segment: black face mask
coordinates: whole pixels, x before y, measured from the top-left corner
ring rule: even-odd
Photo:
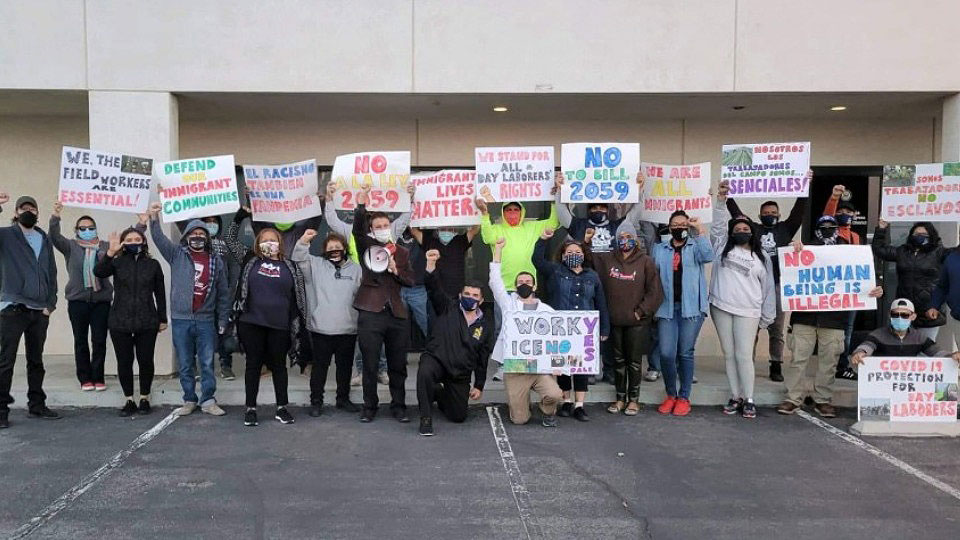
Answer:
[[[142,253],[143,244],[124,244],[123,248],[126,254],[135,255]]]
[[[199,251],[203,250],[206,246],[207,242],[205,238],[197,236],[193,236],[188,238],[188,245],[191,249],[195,251]]]
[[[592,223],[597,224],[604,222],[607,218],[607,213],[600,211],[589,212],[589,219]]]
[[[17,220],[21,226],[29,229],[33,228],[36,224],[38,219],[37,214],[31,211],[24,211],[19,214]]]
[[[669,230],[674,240],[681,241],[687,238],[688,232],[686,228],[674,228]]]
[[[745,245],[749,243],[752,237],[752,233],[740,232],[736,232],[731,235],[731,239],[736,246]]]
[[[523,299],[529,298],[533,292],[533,287],[528,284],[521,284],[517,286],[516,291],[519,297]]]
[[[344,250],[330,250],[323,253],[323,257],[334,264],[338,264],[342,262],[344,257]]]
[[[833,238],[836,233],[837,228],[831,227],[823,227],[818,229],[820,233],[822,238],[827,239]]]
[[[765,227],[773,227],[778,221],[780,217],[773,215],[763,215],[759,217],[761,222]]]

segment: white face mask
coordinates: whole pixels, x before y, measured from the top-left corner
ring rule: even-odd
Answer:
[[[392,237],[390,229],[376,229],[372,231],[371,236],[381,243],[388,243],[392,242]]]
[[[279,251],[279,242],[273,241],[264,241],[259,244],[260,251],[267,256],[275,256]]]

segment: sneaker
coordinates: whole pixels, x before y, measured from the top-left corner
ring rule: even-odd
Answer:
[[[549,415],[543,414],[541,423],[543,427],[554,428],[558,426],[557,415]]]
[[[664,415],[668,415],[672,413],[675,407],[677,400],[677,398],[673,396],[667,396],[663,403],[657,409],[659,413]]]
[[[648,369],[645,374],[644,379],[650,382],[654,382],[658,380],[660,376],[660,372],[652,369]]]
[[[672,414],[675,416],[686,416],[690,413],[691,409],[690,400],[683,398],[678,398]]]
[[[179,416],[185,416],[189,415],[193,413],[197,407],[197,404],[194,402],[184,402],[184,404],[179,408],[174,411]]]
[[[101,392],[106,391],[107,387],[105,383],[95,383],[94,386],[94,390],[97,392]]]
[[[118,415],[121,417],[129,417],[133,415],[138,412],[137,405],[131,400],[127,400],[123,408],[119,411]]]
[[[351,378],[350,385],[353,386],[360,386],[362,383],[362,376],[359,374]]]
[[[384,371],[379,371],[377,375],[377,379],[379,384],[386,385],[390,384],[389,383],[389,378],[388,374]]]
[[[258,426],[257,414],[255,409],[248,409],[244,415],[244,425],[250,427]]]
[[[741,411],[743,406],[743,401],[740,399],[735,399],[731,398],[726,405],[722,409],[723,414],[730,415],[736,414],[736,413]]]
[[[583,422],[588,422],[589,418],[584,408],[582,407],[577,407],[573,410],[572,417],[577,420]]]
[[[755,405],[753,401],[749,400],[743,404],[742,413],[743,418],[751,419],[756,418],[757,414]]]
[[[146,415],[152,413],[152,408],[149,401],[146,399],[140,399],[139,404],[138,410],[139,414]]]
[[[291,424],[295,422],[295,420],[291,413],[288,411],[286,407],[277,407],[275,415],[275,419],[279,421],[282,424]]]
[[[838,370],[834,378],[853,381],[857,381],[858,377],[857,372],[852,369],[848,367],[842,370]]]
[[[692,384],[697,384],[698,382],[698,378],[694,375],[692,378]]]
[[[570,417],[573,411],[573,402],[565,402],[561,404],[558,410],[557,415],[561,417]]]
[[[361,423],[368,423],[372,422],[375,416],[375,411],[369,410],[364,409],[361,413],[359,419]]]
[[[405,409],[397,408],[396,409],[392,409],[391,413],[394,419],[401,423],[409,423],[410,420],[406,413]]]
[[[201,408],[202,412],[214,416],[222,416],[227,413],[215,403]]]
[[[310,417],[320,417],[322,414],[322,403],[316,403],[312,404],[308,413]]]
[[[85,392],[89,391],[93,391],[96,389],[95,388],[94,384],[90,382],[86,382],[81,384],[81,390]]]
[[[230,367],[222,367],[220,372],[221,378],[228,381],[232,381],[236,379],[235,375]]]
[[[0,412],[0,429],[4,429],[9,428],[9,411],[5,410]]]
[[[777,413],[784,415],[791,415],[795,414],[800,407],[794,403],[789,401],[783,401],[777,408]]]
[[[776,382],[783,382],[784,380],[781,368],[783,363],[779,362],[771,361],[769,366],[769,380]]]
[[[348,412],[353,413],[360,412],[360,407],[348,399],[344,400],[338,400],[336,404],[336,408]]]
[[[57,412],[53,411],[44,405],[28,410],[28,415],[31,417],[52,420],[60,419],[61,417]]]
[[[827,403],[821,403],[814,406],[814,411],[820,416],[824,418],[832,418],[836,417],[836,410],[831,404]]]
[[[493,376],[492,375],[492,380],[497,381],[502,381],[503,379],[503,371],[502,366],[497,369],[497,370]]]
[[[420,419],[419,434],[422,436],[433,436],[434,432],[432,424],[432,417],[421,417]]]

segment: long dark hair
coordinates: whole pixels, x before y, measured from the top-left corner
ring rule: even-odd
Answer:
[[[731,239],[734,227],[738,224],[745,223],[750,227],[751,237],[749,244],[750,251],[756,255],[761,262],[765,262],[766,258],[760,241],[760,236],[752,221],[746,218],[735,218],[728,221],[728,239],[722,252],[721,259],[725,258],[729,252],[733,249],[734,245]]]
[[[922,227],[927,230],[929,238],[928,242],[923,246],[919,246],[919,249],[924,250],[930,250],[934,249],[941,244],[942,241],[938,231],[932,222],[916,222],[911,227],[907,236],[908,241],[911,235],[912,236],[918,227]]]
[[[570,239],[566,239],[562,244],[556,254],[556,260],[562,263],[563,255],[567,248],[572,245],[576,245],[579,246],[583,253],[584,257],[584,261],[582,267],[586,269],[588,268],[593,269],[592,258],[592,252],[587,243]]]

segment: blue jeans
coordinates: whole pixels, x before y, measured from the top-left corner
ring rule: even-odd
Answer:
[[[662,372],[661,365],[661,357],[659,345],[659,332],[655,329],[651,333],[651,348],[648,357],[648,370],[653,370],[658,372]]]
[[[183,402],[199,403],[202,407],[213,400],[216,389],[216,380],[214,372],[214,355],[217,344],[217,333],[214,321],[202,321],[173,319],[171,324],[173,344],[178,364],[178,372],[183,394]],[[197,398],[194,365],[199,362],[201,373],[201,397]]]
[[[429,336],[428,313],[427,314],[428,296],[424,285],[401,288],[401,296],[408,309],[412,316],[414,321],[421,331],[424,337]]]
[[[662,373],[667,395],[682,398],[689,400],[694,372],[694,351],[696,340],[704,320],[703,314],[690,318],[681,318],[681,307],[680,303],[674,303],[673,319],[659,319],[658,324],[658,336],[660,349]],[[680,389],[677,393],[677,383],[678,375],[680,380]]]

